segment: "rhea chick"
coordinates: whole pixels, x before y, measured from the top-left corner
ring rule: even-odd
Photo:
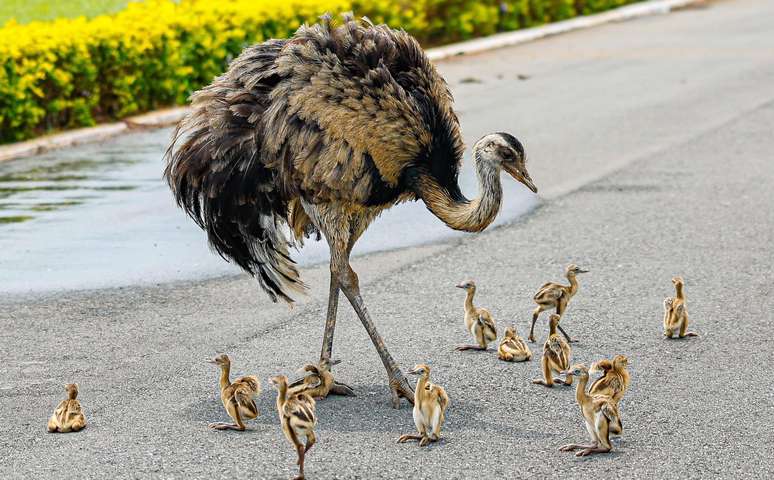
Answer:
[[[603,372],[603,375],[592,383],[589,389],[589,394],[594,395],[605,395],[611,397],[616,403],[620,401],[630,384],[630,376],[627,369],[628,363],[628,358],[623,355],[616,355],[612,360],[604,359],[592,364],[591,372],[598,371]]]
[[[672,279],[676,292],[675,298],[667,297],[664,301],[664,317],[663,324],[665,337],[672,338],[676,332],[679,338],[693,337],[699,336],[695,332],[687,331],[688,325],[688,316],[686,308],[686,300],[684,292],[684,282],[682,277],[677,276]]]
[[[569,286],[551,282],[544,284],[533,297],[534,301],[538,305],[534,311],[528,340],[534,343],[534,327],[540,313],[549,309],[554,308],[557,315],[562,316],[569,302],[579,289],[579,284],[576,278],[576,274],[587,273],[589,270],[584,270],[573,264],[569,264],[565,271],[565,275],[570,284]],[[559,326],[559,329],[568,342],[573,342],[569,335]]]
[[[449,403],[449,399],[443,387],[430,383],[430,367],[424,364],[418,364],[409,373],[420,376],[415,389],[415,401],[413,409],[413,419],[419,435],[406,434],[399,438],[398,443],[403,443],[409,440],[418,440],[420,446],[425,446],[431,442],[437,442],[440,438],[441,428],[445,420],[445,412]]]
[[[283,433],[289,442],[293,444],[298,456],[297,464],[299,468],[299,474],[294,480],[304,480],[304,466],[305,456],[316,442],[316,437],[314,432],[317,422],[315,411],[315,400],[306,392],[292,393],[288,391],[288,380],[285,375],[270,377],[268,382],[278,391],[276,404]]]
[[[620,418],[617,403],[607,396],[593,396],[586,393],[586,388],[589,378],[589,372],[584,364],[576,364],[566,374],[578,377],[578,383],[576,389],[576,400],[584,419],[587,430],[591,438],[592,443],[587,445],[579,444],[570,444],[562,446],[559,450],[565,452],[583,449],[575,456],[585,456],[594,454],[611,452],[612,446],[609,436],[612,430],[621,431]]]
[[[516,332],[515,326],[510,326],[506,328],[505,334],[498,348],[498,357],[500,360],[512,362],[520,362],[529,361],[532,356],[532,352],[526,343]]]
[[[331,360],[325,357],[317,364],[307,364],[302,368],[307,374],[301,379],[290,384],[290,391],[295,392],[304,391],[310,395],[316,400],[321,400],[327,397],[329,394],[347,396],[355,396],[354,391],[348,386],[342,383],[336,382],[331,371],[331,367],[340,363],[340,360]]]
[[[459,351],[470,350],[486,350],[489,343],[495,341],[497,337],[495,322],[491,314],[487,309],[477,307],[472,303],[476,292],[476,285],[472,280],[468,280],[456,286],[467,291],[464,306],[464,320],[466,328],[476,341],[476,344],[459,345],[456,349]]]
[[[550,330],[548,338],[544,344],[541,363],[543,378],[539,379],[534,379],[532,383],[543,385],[547,387],[553,387],[554,382],[568,386],[572,385],[573,379],[572,374],[567,374],[564,380],[552,377],[554,373],[560,373],[568,370],[570,364],[571,350],[570,344],[556,333],[560,319],[559,315],[552,314],[549,321]]]
[[[49,420],[47,426],[48,432],[52,433],[56,432],[63,433],[77,432],[86,426],[86,421],[79,401],[76,399],[78,394],[78,384],[68,384],[64,386],[67,393],[67,398],[59,403]]]
[[[220,378],[219,385],[221,392],[221,402],[234,423],[211,423],[208,427],[220,430],[231,430],[244,431],[246,427],[244,421],[256,418],[259,412],[255,402],[254,397],[260,394],[260,382],[256,376],[244,376],[236,378],[232,383],[230,379],[230,371],[231,365],[230,358],[224,353],[207,362],[220,366]]]

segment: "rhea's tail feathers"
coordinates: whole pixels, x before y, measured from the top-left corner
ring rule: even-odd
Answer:
[[[192,111],[179,125],[166,155],[167,163],[164,174],[178,204],[207,234],[211,248],[228,261],[233,262],[255,277],[274,302],[279,298],[292,304],[291,294],[304,292],[305,288],[294,262],[288,254],[289,241],[283,229],[288,221],[288,203],[282,192],[277,171],[265,165],[260,158],[262,140],[256,123],[267,106],[266,89],[240,90],[243,78],[235,80],[229,77],[232,69],[241,67],[237,59],[228,73],[192,96]],[[270,56],[273,45],[260,45],[249,53],[256,63]],[[260,78],[253,82],[259,84],[264,80]]]

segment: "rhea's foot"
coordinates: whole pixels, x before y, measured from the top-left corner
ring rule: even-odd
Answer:
[[[240,427],[240,426],[236,424],[220,423],[212,423],[208,425],[208,427],[213,429],[220,430],[231,430],[244,431],[245,429],[244,427]]]
[[[580,451],[576,453],[576,456],[579,457],[589,456],[590,455],[600,453],[608,453],[611,449],[596,447],[591,447]]]
[[[457,351],[468,351],[466,350],[484,351],[488,349],[485,347],[481,347],[480,345],[464,344],[463,345],[459,345],[455,347],[456,352]]]
[[[334,382],[329,392],[329,395],[348,396],[356,396],[354,390],[346,384],[335,381]]]
[[[421,435],[405,434],[406,435],[402,435],[398,440],[397,443],[404,443],[410,440],[420,440],[425,437]]]

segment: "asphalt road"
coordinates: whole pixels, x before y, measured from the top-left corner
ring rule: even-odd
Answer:
[[[427,449],[394,441],[413,429],[410,408],[390,409],[381,363],[351,309],[342,305],[333,354],[343,360],[335,374],[357,390],[358,398],[332,398],[318,404],[318,443],[307,459],[308,478],[492,478],[537,476],[649,478],[768,477],[772,471],[774,394],[767,370],[773,356],[771,286],[774,233],[772,150],[774,146],[774,5],[764,0],[742,0],[577,33],[442,64],[461,102],[466,137],[517,124],[529,151],[533,176],[545,195],[541,207],[515,223],[449,242],[360,257],[353,263],[370,309],[395,358],[405,367],[424,361],[433,367],[433,380],[446,387],[451,400],[442,442]],[[319,354],[327,291],[327,267],[304,268],[311,294],[292,310],[270,303],[245,276],[160,285],[0,299],[0,409],[5,417],[0,428],[0,477],[9,478],[286,478],[294,474],[294,457],[278,426],[272,391],[260,396],[261,415],[246,433],[212,432],[206,423],[227,420],[218,398],[215,369],[203,361],[220,351],[231,354],[237,371],[260,376],[290,372]],[[491,309],[501,330],[513,321],[525,336],[535,289],[546,281],[557,279],[569,261],[589,269],[563,323],[580,342],[573,347],[574,361],[589,362],[621,352],[629,356],[633,383],[622,404],[625,431],[612,454],[583,459],[556,450],[563,443],[586,440],[572,388],[546,389],[529,383],[539,372],[538,358],[526,364],[499,363],[494,353],[454,353],[453,345],[467,340],[462,324],[463,293],[453,285],[468,277],[479,283],[478,303]],[[684,275],[690,315],[700,338],[671,342],[661,337],[661,300],[672,293],[671,275]],[[89,427],[76,435],[48,435],[44,424],[70,381],[78,381]],[[484,83],[459,83],[473,74]],[[541,322],[539,342],[545,338],[545,324]],[[517,73],[531,78],[514,82]]]

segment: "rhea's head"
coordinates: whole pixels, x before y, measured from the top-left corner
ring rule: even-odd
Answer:
[[[228,366],[230,366],[230,360],[227,354],[223,353],[225,354],[221,354],[210,360],[208,360],[208,363],[211,363],[217,365],[222,368]]]
[[[589,373],[588,369],[585,364],[576,364],[571,366],[568,370],[562,373],[566,375],[571,375],[579,377],[588,377]]]
[[[65,389],[67,393],[69,399],[76,399],[76,398],[78,394],[78,385],[74,383],[70,383],[72,384],[67,384],[65,385]]]
[[[428,365],[424,364],[418,364],[410,371],[409,372],[410,374],[424,376],[429,376],[430,372],[430,368]]]
[[[476,286],[475,282],[472,280],[467,280],[455,286],[459,288],[463,289],[467,291],[471,290],[475,290]]]
[[[588,273],[588,270],[581,269],[581,268],[574,264],[571,264],[566,267],[566,275],[569,276],[574,276],[578,274],[584,273]]]
[[[523,147],[520,141],[512,135],[504,132],[499,132],[486,135],[477,141],[473,148],[473,155],[476,160],[488,162],[501,169],[510,175],[517,181],[523,184],[533,192],[537,194],[537,188],[533,182],[526,168],[526,155]]]
[[[275,376],[269,377],[268,382],[272,387],[278,390],[283,387],[287,387],[288,382],[288,378],[283,375],[279,375]]]
[[[622,369],[627,367],[628,365],[628,358],[627,356],[618,354],[620,355],[616,355],[613,359],[613,363],[616,368]]]

